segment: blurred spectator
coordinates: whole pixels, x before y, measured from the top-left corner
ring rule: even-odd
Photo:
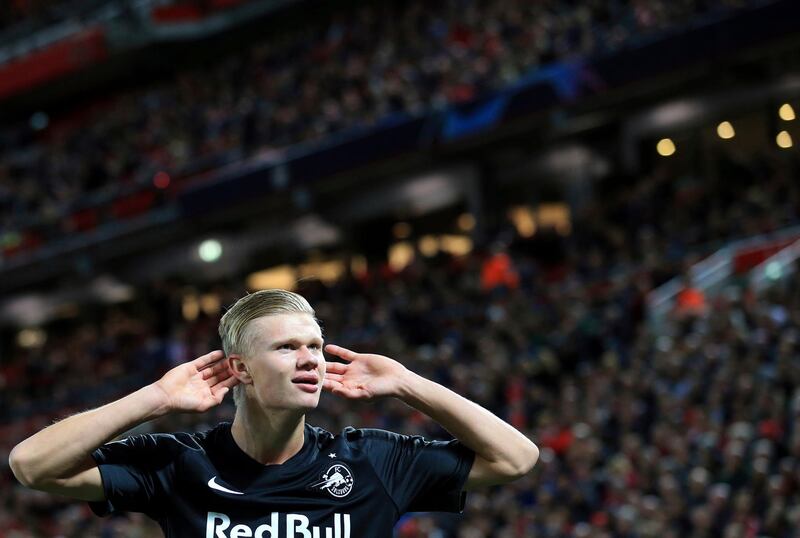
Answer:
[[[707,309],[706,297],[702,290],[694,286],[691,274],[685,273],[682,277],[682,287],[676,297],[675,314],[680,319],[692,318],[700,316],[706,313]]]
[[[481,283],[484,291],[490,291],[502,287],[509,289],[516,289],[519,285],[519,279],[510,256],[503,250],[502,246],[498,244],[493,247],[493,251],[489,257],[483,262],[481,273]]]

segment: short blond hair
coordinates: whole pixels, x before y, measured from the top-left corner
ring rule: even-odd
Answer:
[[[245,295],[235,302],[222,317],[219,324],[218,331],[222,341],[222,346],[226,357],[235,354],[247,357],[253,353],[252,342],[248,329],[251,322],[256,319],[267,316],[291,313],[306,313],[315,318],[315,311],[304,297],[296,293],[281,289],[267,289]],[[234,402],[238,406],[244,396],[243,385],[237,385],[234,389]]]

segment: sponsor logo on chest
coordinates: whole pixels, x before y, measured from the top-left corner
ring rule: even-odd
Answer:
[[[245,524],[232,524],[231,518],[227,514],[215,512],[208,512],[205,538],[347,538],[351,537],[350,531],[351,525],[350,514],[334,513],[332,527],[311,525],[308,516],[301,514],[271,512],[268,522],[264,522],[255,527]]]

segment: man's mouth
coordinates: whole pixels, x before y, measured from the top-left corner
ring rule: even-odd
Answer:
[[[312,393],[318,391],[319,378],[315,375],[301,375],[292,379],[292,382],[297,385],[301,390]]]

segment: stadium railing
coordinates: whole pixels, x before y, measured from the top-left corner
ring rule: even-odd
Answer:
[[[687,272],[693,287],[708,295],[717,293],[729,283],[732,278],[750,274],[749,280],[759,291],[777,274],[790,273],[792,262],[800,256],[800,226],[792,226],[769,234],[765,234],[733,242],[715,251],[690,267]],[[683,276],[677,276],[650,292],[647,298],[648,312],[651,325],[656,329],[662,325],[675,307],[677,297],[684,287]]]

